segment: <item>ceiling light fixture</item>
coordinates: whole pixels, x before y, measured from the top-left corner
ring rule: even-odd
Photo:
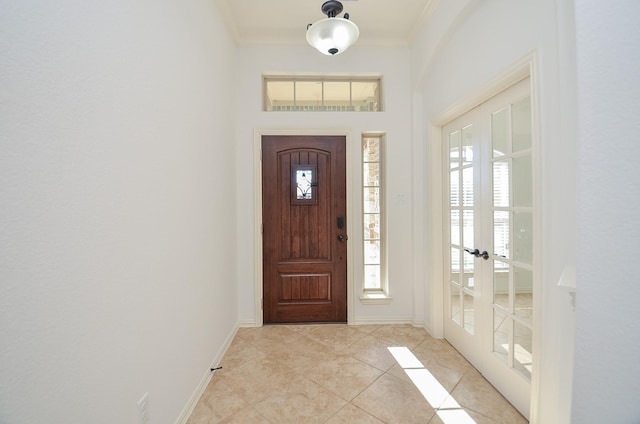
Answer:
[[[343,4],[339,1],[332,0],[324,2],[321,8],[322,12],[327,15],[327,18],[308,25],[306,37],[309,44],[325,55],[336,55],[341,53],[346,50],[357,41],[359,34],[359,29],[357,25],[349,20],[349,14],[346,12],[342,18],[336,16],[343,11]]]

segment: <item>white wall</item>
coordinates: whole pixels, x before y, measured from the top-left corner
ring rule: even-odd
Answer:
[[[414,43],[411,54],[414,86],[423,100],[422,107],[425,158],[434,153],[427,130],[430,121],[484,86],[526,55],[535,52],[537,64],[534,79],[539,90],[533,94],[539,99],[541,181],[543,195],[541,199],[541,274],[542,286],[540,303],[542,310],[538,324],[541,328],[540,349],[535,353],[540,360],[534,404],[540,407],[531,414],[535,423],[569,423],[570,415],[574,317],[567,293],[556,287],[565,266],[575,265],[576,233],[575,219],[577,207],[575,175],[577,171],[575,125],[575,54],[572,48],[573,26],[572,13],[567,2],[518,0],[493,0],[481,2],[470,0],[453,0],[439,3],[438,7]],[[426,304],[438,308],[437,300],[429,296],[435,286],[443,283],[428,272]],[[425,246],[425,259],[436,257],[439,244]],[[426,313],[426,326],[437,333],[438,329],[429,308]],[[427,224],[437,211],[427,208],[425,218]],[[436,237],[437,229],[427,227],[427,238]],[[427,181],[422,192],[427,199],[430,194]],[[434,262],[427,262],[430,268],[440,266]]]
[[[640,283],[637,272],[639,229],[637,215],[640,205],[640,173],[636,162],[640,154],[639,134],[640,128],[640,32],[636,19],[640,12],[640,3],[633,0],[606,2],[583,0],[576,3],[576,28],[578,64],[580,159],[579,174],[579,242],[578,279],[573,423],[635,423],[640,421],[640,361],[640,312],[637,301],[640,297]]]
[[[175,423],[237,323],[235,272],[233,108],[233,47],[212,3],[206,0],[112,1],[104,2],[27,0],[18,2],[1,0],[0,9],[0,311],[0,423],[136,423],[136,402],[149,391],[149,410],[152,423]]]
[[[422,323],[422,303],[414,314],[413,243],[414,232],[411,225],[412,207],[411,105],[412,101],[410,85],[409,50],[400,48],[368,49],[356,45],[346,53],[333,57],[325,56],[307,46],[297,47],[242,47],[238,49],[238,93],[236,142],[237,146],[237,176],[239,196],[237,205],[239,276],[239,308],[241,321],[248,325],[256,322],[255,302],[256,296],[256,280],[263,271],[255,266],[254,243],[262,243],[255,238],[254,223],[255,210],[254,192],[261,189],[255,186],[254,177],[259,170],[254,169],[254,129],[346,130],[351,132],[351,156],[348,161],[352,171],[352,179],[348,183],[348,200],[354,211],[354,219],[347,223],[354,254],[348,260],[356,264],[361,263],[361,248],[358,242],[362,236],[361,205],[360,136],[365,131],[385,131],[387,135],[387,148],[386,173],[389,264],[389,277],[393,301],[387,305],[362,305],[356,296],[352,322],[395,321]],[[270,73],[301,74],[332,74],[355,75],[377,73],[383,76],[384,113],[306,112],[262,112],[262,75]],[[357,287],[362,278],[360,267],[355,265],[356,270],[349,280]],[[398,196],[407,198],[406,203],[399,201]]]

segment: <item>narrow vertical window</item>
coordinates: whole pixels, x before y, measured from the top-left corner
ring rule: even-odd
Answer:
[[[363,214],[363,296],[369,298],[386,297],[388,293],[384,269],[384,236],[382,171],[383,159],[383,145],[384,137],[380,134],[370,135],[364,134],[362,140],[363,198],[362,210]]]

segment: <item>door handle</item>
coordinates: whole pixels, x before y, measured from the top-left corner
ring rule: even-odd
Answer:
[[[489,255],[487,251],[480,252],[477,248],[472,251],[472,250],[465,248],[464,250],[468,253],[476,257],[481,257],[485,260],[487,260],[489,259]]]
[[[338,240],[342,243],[344,243],[347,239],[348,241],[348,237],[347,235],[339,234],[338,236]]]
[[[479,257],[480,255],[480,253],[478,249],[474,249],[473,251],[469,249],[465,248],[464,250],[468,253],[476,257]]]

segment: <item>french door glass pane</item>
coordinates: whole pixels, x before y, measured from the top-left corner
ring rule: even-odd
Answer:
[[[470,167],[471,168],[464,168],[462,172],[462,186],[463,206],[474,206],[474,169]]]
[[[514,368],[524,376],[527,380],[531,380],[532,362],[532,330],[528,327],[517,322],[514,322],[514,359],[513,364]]]
[[[466,293],[465,292],[463,302],[464,300],[464,311],[463,315],[464,321],[464,327],[469,333],[474,334],[474,317],[475,319],[474,312],[474,297]]]
[[[510,207],[510,173],[509,162],[506,160],[501,160],[493,163],[493,202],[495,207]]]
[[[450,161],[450,168],[455,168],[460,166],[460,131],[455,131],[449,135],[449,147],[450,155],[449,153]]]
[[[492,114],[491,125],[491,134],[493,157],[499,157],[508,154],[509,137],[508,136],[509,133],[508,128],[509,123],[508,118],[508,109],[506,108]]]
[[[533,310],[533,274],[531,271],[514,266],[515,303],[515,314],[520,317],[525,318],[528,322],[532,322]]]
[[[451,171],[450,176],[450,206],[460,206],[460,190],[459,171],[455,171]]]
[[[509,249],[509,242],[510,216],[509,212],[503,211],[494,211],[494,254],[500,256],[507,258],[510,258]]]
[[[450,238],[451,244],[460,245],[460,210],[450,210]]]
[[[515,207],[531,207],[533,203],[532,184],[532,166],[531,155],[513,158],[513,201]]]
[[[453,247],[451,249],[451,255],[450,260],[451,268],[450,272],[451,276],[451,280],[459,284],[461,283],[459,278],[461,269],[460,268],[460,249]]]
[[[463,210],[463,246],[473,249],[474,243],[475,245],[474,238],[474,210]]]
[[[514,260],[530,264],[532,263],[533,255],[533,217],[531,212],[516,212],[514,215],[513,229],[514,233],[513,241],[514,245]]]
[[[506,310],[509,310],[510,306],[509,277],[509,266],[502,262],[495,261],[494,265],[493,282],[494,303],[502,307]]]
[[[504,272],[505,270],[507,271],[509,270],[509,266],[507,263],[499,261],[495,260],[497,261],[494,261],[494,268],[496,271],[496,272],[500,271]]]
[[[450,303],[451,319],[458,324],[462,326],[462,318],[460,300],[460,289],[458,285],[454,284],[450,284]]]
[[[507,316],[495,309],[493,311],[494,334],[493,341],[493,351],[503,362],[508,363],[508,358],[510,350],[509,347],[509,337],[511,332],[512,322]]]
[[[513,151],[516,152],[531,148],[531,115],[530,96],[512,105],[512,125],[513,147]]]
[[[462,278],[463,278],[463,286],[468,289],[472,291],[474,290],[475,283],[474,276],[474,272],[475,258],[471,255],[465,252],[463,257],[464,259],[464,270]]]
[[[464,166],[472,164],[474,156],[473,153],[473,126],[470,125],[462,129],[462,166]]]

